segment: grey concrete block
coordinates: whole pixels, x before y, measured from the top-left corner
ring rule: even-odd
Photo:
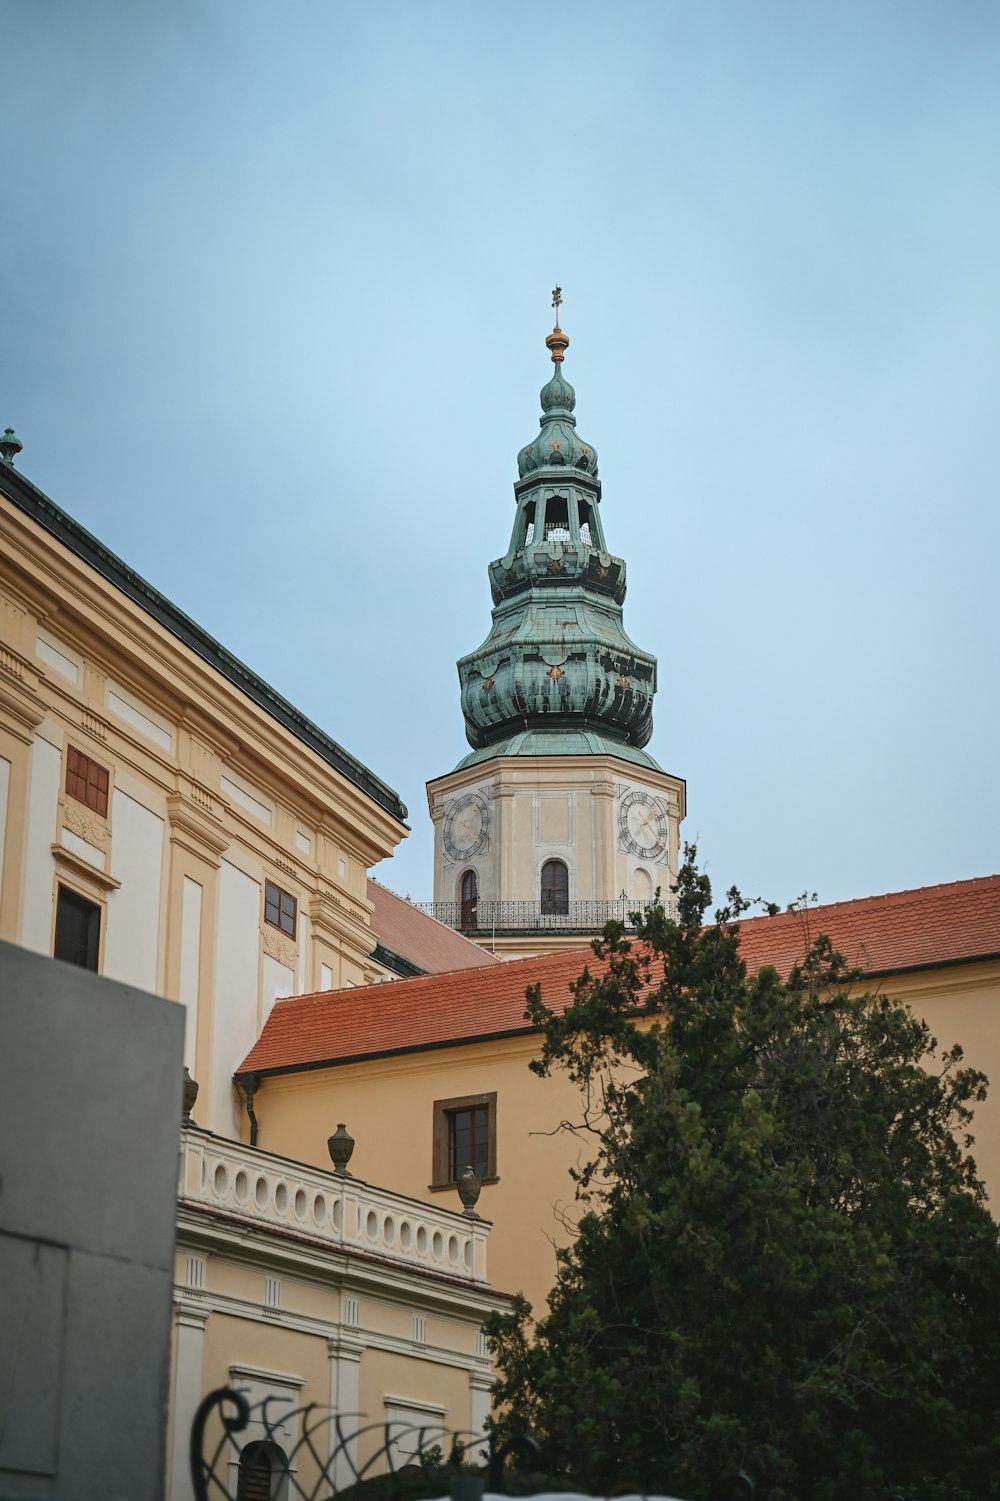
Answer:
[[[67,1250],[0,1235],[0,1395],[0,1469],[24,1474],[54,1476],[56,1472],[68,1254]]]
[[[78,1497],[80,1501],[161,1501],[163,1482],[177,1176],[182,1090],[184,1016],[179,1006],[6,944],[0,944],[0,1050],[5,1072],[0,1104],[0,1385],[0,1496]]]
[[[169,1373],[169,1341],[162,1336],[169,1328],[172,1282],[169,1272],[75,1252],[70,1255],[60,1423],[60,1473],[73,1478],[73,1495],[83,1501],[125,1497],[130,1501],[157,1501],[162,1494]]]
[[[0,1050],[4,1059],[4,1089],[0,1091],[0,1222],[9,1232],[166,1267],[172,1254],[183,1053],[183,1011],[181,1006],[6,944],[0,944]]]

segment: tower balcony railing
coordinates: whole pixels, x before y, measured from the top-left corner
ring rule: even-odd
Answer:
[[[557,903],[544,903],[540,901],[505,901],[482,899],[472,903],[458,901],[413,903],[423,912],[448,926],[469,936],[519,935],[529,932],[540,933],[593,935],[601,932],[609,921],[619,922],[627,928],[634,928],[636,915],[644,914],[655,904],[651,901],[640,901],[624,896],[608,900],[580,900]],[[670,915],[675,904],[669,897],[664,904]]]

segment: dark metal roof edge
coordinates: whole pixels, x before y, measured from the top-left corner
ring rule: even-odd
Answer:
[[[234,1081],[244,1087],[244,1081],[255,1075],[260,1081],[266,1078],[346,1066],[351,1064],[474,1044],[503,1040],[534,1033],[539,1035],[542,1029],[526,1023],[520,1027],[499,1031],[470,1035],[362,1053],[334,1059],[325,1059],[269,1068],[256,1068],[237,1071],[233,1076]]]
[[[382,964],[404,978],[411,978],[431,973],[413,961],[391,949],[379,942],[371,956],[374,961]]]
[[[936,970],[953,968],[962,965],[985,963],[1000,959],[1000,950],[981,954],[964,955],[947,959],[884,969],[862,970],[862,978],[876,979]]]
[[[408,813],[398,794],[285,699],[89,532],[14,468],[5,465],[0,468],[2,491],[16,506],[125,594],[291,733],[399,821],[404,824]]]

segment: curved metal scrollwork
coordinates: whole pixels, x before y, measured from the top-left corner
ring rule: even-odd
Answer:
[[[397,1421],[361,1423],[362,1414],[339,1414],[314,1402],[298,1409],[273,1394],[253,1406],[236,1390],[221,1387],[202,1399],[191,1429],[190,1464],[195,1501],[239,1501],[240,1456],[250,1445],[264,1443],[270,1456],[283,1455],[278,1471],[271,1470],[270,1496],[285,1501],[329,1501],[364,1481],[383,1481],[376,1501],[413,1501],[422,1495],[481,1497],[485,1485],[491,1493],[503,1493],[506,1461],[510,1458],[520,1469],[543,1473],[542,1450],[535,1439],[526,1435],[494,1451],[484,1435],[444,1429],[443,1425]],[[754,1483],[740,1471],[723,1479],[712,1493],[720,1501],[747,1501],[754,1494]],[[370,1435],[378,1435],[379,1442],[371,1446],[363,1441]],[[367,1454],[362,1464],[356,1460],[359,1447]],[[615,1494],[633,1490],[632,1486],[619,1486]],[[299,1436],[292,1442],[290,1434],[296,1428]]]
[[[379,1476],[388,1479],[390,1496],[402,1495],[401,1477],[418,1466],[435,1476],[441,1488],[448,1489],[450,1473],[485,1466],[490,1459],[488,1440],[483,1435],[445,1430],[443,1426],[392,1421],[360,1425],[361,1414],[338,1414],[315,1403],[294,1409],[272,1394],[252,1407],[240,1392],[221,1387],[204,1397],[197,1410],[191,1431],[190,1468],[196,1501],[237,1501],[238,1461],[248,1443],[264,1441],[285,1456],[279,1476],[287,1483],[287,1501],[325,1501],[361,1481]],[[370,1434],[378,1434],[379,1441],[360,1465],[355,1458],[360,1441]],[[289,1449],[288,1427],[299,1420],[300,1434]],[[272,1496],[283,1492],[272,1485]]]

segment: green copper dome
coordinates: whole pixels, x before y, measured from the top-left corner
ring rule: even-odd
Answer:
[[[576,421],[572,414],[576,404],[576,392],[557,366],[555,374],[542,388],[540,395],[542,414],[540,421],[541,431],[533,443],[522,448],[518,455],[518,471],[520,477],[545,467],[577,469],[596,477],[598,472],[596,451],[580,439],[576,432]]]
[[[599,510],[601,494],[596,451],[576,433],[576,393],[560,369],[569,340],[557,324],[546,340],[557,370],[541,391],[540,435],[519,452],[515,520],[508,552],[488,566],[494,604],[492,629],[481,647],[458,662],[466,734],[473,751],[460,765],[464,767],[500,755],[524,756],[610,754],[657,770],[657,764],[643,749],[652,734],[652,701],[656,686],[656,659],[635,646],[625,633],[621,614],[626,589],[625,562],[607,551]]]

